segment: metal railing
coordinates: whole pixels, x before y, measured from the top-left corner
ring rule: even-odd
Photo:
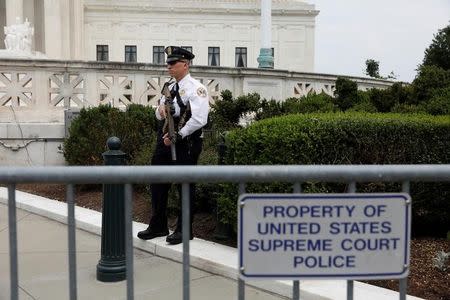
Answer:
[[[190,296],[189,273],[190,259],[189,250],[189,184],[198,182],[211,183],[218,182],[239,183],[239,194],[245,193],[245,183],[266,182],[289,182],[293,184],[293,193],[301,193],[301,182],[312,181],[347,183],[349,193],[356,193],[356,182],[402,182],[402,192],[408,193],[410,182],[450,182],[450,165],[322,165],[306,166],[279,165],[275,166],[149,166],[142,167],[132,166],[66,167],[0,167],[0,183],[8,184],[8,206],[10,253],[10,277],[11,299],[18,300],[18,271],[16,206],[15,191],[17,183],[62,183],[67,184],[66,200],[68,205],[69,285],[70,300],[77,299],[77,288],[74,201],[74,184],[125,184],[125,227],[127,299],[134,299],[133,277],[132,212],[132,183],[162,183],[169,182],[182,184],[183,222],[183,299],[188,300]],[[238,279],[238,300],[244,300],[245,284],[244,279]],[[400,279],[400,299],[406,299],[407,279]],[[300,283],[296,280],[293,285],[293,299],[299,299],[300,293]],[[347,299],[353,299],[353,280],[348,280],[347,285]]]

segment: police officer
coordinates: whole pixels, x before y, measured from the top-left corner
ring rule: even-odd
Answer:
[[[170,46],[165,49],[167,56],[167,68],[169,73],[176,81],[170,85],[172,98],[174,99],[174,110],[171,111],[177,132],[176,143],[176,165],[196,165],[202,149],[202,127],[206,125],[209,111],[209,97],[205,86],[191,76],[189,72],[190,61],[194,58],[194,54],[180,47]],[[168,236],[167,211],[168,194],[171,184],[151,184],[152,214],[148,228],[138,233],[140,239],[147,240],[167,235],[166,241],[170,244],[178,244],[182,242],[182,212],[179,213],[175,230],[172,234]],[[158,134],[156,148],[152,158],[152,165],[173,165],[170,149],[171,143],[167,133],[163,133],[161,125]],[[155,113],[158,120],[162,121],[166,118],[165,97],[163,96]],[[190,190],[191,224],[191,239],[193,238],[192,229],[193,210],[195,193],[195,186],[191,183]],[[179,185],[178,190],[181,198],[181,189]]]

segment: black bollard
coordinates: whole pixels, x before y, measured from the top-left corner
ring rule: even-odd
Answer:
[[[229,224],[225,224],[221,222],[217,203],[216,201],[216,225],[215,230],[213,235],[215,239],[220,240],[227,240],[231,238],[232,229],[230,225]],[[218,165],[224,165],[225,163],[225,158],[226,148],[224,135],[221,135],[219,144],[218,145]]]
[[[103,184],[103,191],[102,224],[101,247],[101,257],[97,266],[97,280],[104,282],[116,282],[126,279],[125,237],[124,192],[124,184]],[[104,165],[125,165],[125,160],[126,154],[120,150],[121,142],[119,138],[115,137],[110,137],[107,141],[107,145],[109,150],[103,153]]]

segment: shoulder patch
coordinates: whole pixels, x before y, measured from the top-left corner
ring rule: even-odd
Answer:
[[[197,90],[197,92],[198,96],[202,97],[206,97],[207,96],[207,92],[206,91],[203,87],[199,87]]]

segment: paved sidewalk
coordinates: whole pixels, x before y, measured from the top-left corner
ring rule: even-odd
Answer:
[[[16,191],[17,218],[18,222],[19,280],[21,299],[68,299],[68,271],[67,242],[67,207],[66,203],[22,192]],[[133,222],[134,267],[135,299],[182,299],[182,244],[173,246],[166,243],[164,237],[143,241],[136,237],[138,231],[146,229],[147,225],[139,222]],[[238,254],[237,249],[196,238],[190,242],[191,284],[191,299],[237,299],[237,268]],[[100,256],[101,213],[81,207],[75,207],[77,234],[78,299],[126,299],[126,282],[109,284],[101,283],[96,280],[96,266]],[[345,280],[301,280],[300,285],[300,296],[302,300],[347,300],[347,285]],[[9,265],[7,215],[7,189],[0,186],[0,300],[9,298]],[[292,281],[282,280],[245,280],[246,299],[292,299]],[[354,299],[375,300],[398,300],[400,295],[396,292],[354,280]],[[408,300],[420,299],[407,295]]]
[[[17,213],[19,280],[19,299],[56,299],[60,300],[69,298],[67,238],[67,225],[22,210],[17,208]],[[135,299],[182,299],[182,264],[135,249],[134,254],[134,279]],[[76,233],[77,260],[78,299],[126,299],[126,281],[115,283],[103,283],[96,280],[96,266],[100,257],[100,237],[77,228]],[[237,281],[192,268],[191,267],[190,277],[191,281],[191,299],[213,299],[237,299]],[[9,284],[9,245],[8,212],[6,205],[0,203],[0,299],[10,299]],[[246,299],[286,299],[250,287],[246,287]]]

